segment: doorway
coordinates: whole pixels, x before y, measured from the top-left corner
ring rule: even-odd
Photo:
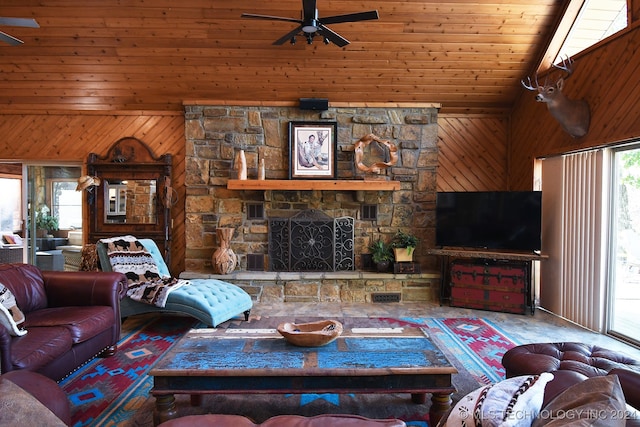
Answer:
[[[610,273],[610,284],[608,326],[608,333],[640,345],[640,323],[638,319],[636,310],[640,302],[640,144],[629,146],[614,150],[612,172],[613,176],[611,236],[610,250],[611,254]]]
[[[2,184],[3,196],[0,205],[0,218],[3,243],[7,243],[5,235],[17,236],[22,249],[22,262],[33,264],[48,270],[62,270],[65,262],[60,262],[62,256],[58,247],[68,244],[67,235],[70,230],[82,230],[82,193],[74,191],[81,173],[81,166],[74,164],[62,165],[30,162],[20,163],[0,162],[0,184]]]

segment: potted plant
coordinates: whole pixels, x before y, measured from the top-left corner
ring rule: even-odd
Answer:
[[[50,210],[46,205],[42,205],[36,212],[35,219],[36,228],[38,237],[46,237],[46,235],[52,231],[58,230],[59,223],[58,218],[49,214]],[[44,236],[40,235],[44,234]]]
[[[395,262],[411,262],[413,259],[413,254],[419,240],[415,235],[398,230],[393,239],[391,243],[394,252]]]
[[[377,240],[369,245],[369,249],[371,253],[373,262],[376,264],[376,268],[378,272],[384,272],[388,271],[390,265],[393,260],[393,254],[391,248],[391,246],[380,239]]]

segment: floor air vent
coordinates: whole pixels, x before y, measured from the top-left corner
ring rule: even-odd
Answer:
[[[400,302],[400,297],[401,297],[400,293],[378,293],[376,294],[372,294],[372,302],[377,303],[395,303]]]

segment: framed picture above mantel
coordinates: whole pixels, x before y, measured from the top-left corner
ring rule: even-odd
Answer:
[[[289,122],[289,150],[290,158],[289,179],[332,179],[336,178],[337,162],[337,122]]]

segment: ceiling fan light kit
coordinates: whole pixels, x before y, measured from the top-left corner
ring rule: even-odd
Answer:
[[[314,33],[318,30],[317,21],[314,19],[308,23],[302,26],[302,31],[306,33]]]
[[[247,18],[293,22],[299,24],[296,28],[274,42],[273,45],[281,45],[288,41],[292,44],[296,44],[296,36],[304,36],[308,44],[312,44],[313,40],[316,35],[320,36],[325,44],[333,43],[340,47],[344,47],[350,43],[349,41],[327,27],[326,25],[349,22],[357,22],[367,20],[374,20],[379,19],[377,10],[347,14],[331,16],[323,18],[319,18],[318,11],[316,7],[316,0],[302,0],[303,9],[302,12],[302,19],[297,19],[285,17],[244,13],[240,16]]]

